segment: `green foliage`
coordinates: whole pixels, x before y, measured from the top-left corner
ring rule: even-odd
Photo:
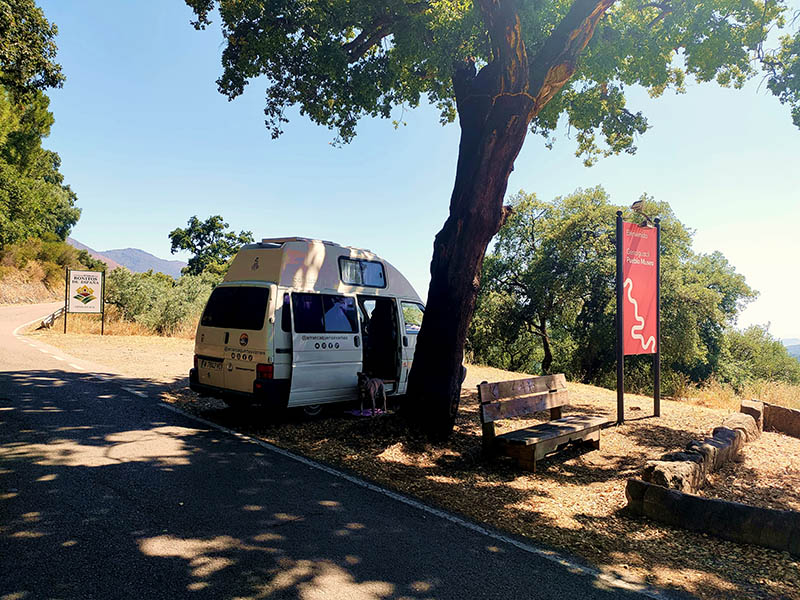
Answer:
[[[54,40],[58,29],[48,22],[33,0],[0,0],[0,248],[19,241],[52,233],[63,241],[80,216],[80,210],[75,207],[76,195],[64,182],[59,170],[61,158],[55,153],[42,148],[42,139],[48,137],[54,116],[48,110],[49,100],[42,90],[60,86],[63,80],[59,65],[54,62],[56,51]]]
[[[748,381],[783,381],[800,385],[800,361],[790,355],[786,347],[779,341],[770,335],[767,328],[755,325],[742,330],[731,330],[726,333],[724,350],[725,358],[720,379],[733,385],[738,392]]]
[[[562,371],[575,378],[612,386],[615,372],[615,212],[620,209],[629,222],[637,218],[631,210],[612,205],[605,191],[599,187],[544,202],[522,192],[511,198],[514,211],[498,234],[493,251],[485,260],[475,315],[467,341],[474,360],[503,368],[533,372]],[[727,337],[738,313],[756,294],[721,254],[695,254],[691,248],[692,233],[675,216],[667,204],[642,196],[646,213],[661,220],[662,316],[662,362],[665,382],[676,381],[675,374],[696,382],[723,375],[729,358]],[[646,390],[652,379],[650,357],[627,357],[626,376],[634,389]]]
[[[364,116],[391,118],[393,107],[416,107],[424,97],[441,108],[442,122],[453,122],[456,112],[452,81],[454,66],[472,56],[480,68],[494,59],[480,9],[470,0],[438,0],[434,2],[406,0],[332,0],[325,2],[289,2],[285,0],[184,0],[196,12],[195,28],[204,29],[217,7],[226,44],[222,52],[223,73],[217,81],[220,92],[231,99],[241,94],[249,81],[263,76],[266,80],[266,124],[274,138],[282,133],[287,107],[296,106],[315,123],[334,129],[338,140],[346,142],[353,138],[358,120]],[[648,129],[646,117],[627,108],[625,90],[638,84],[657,97],[669,89],[683,93],[686,78],[738,87],[764,71],[769,77],[768,89],[793,108],[796,124],[800,125],[800,79],[797,75],[800,35],[784,37],[777,52],[764,49],[768,32],[786,25],[787,0],[715,0],[701,3],[618,0],[601,20],[571,80],[532,121],[531,129],[549,139],[563,116],[578,141],[577,153],[589,164],[604,155],[635,151],[634,138]],[[523,40],[533,69],[535,57],[574,2],[545,0],[516,3]]]
[[[59,171],[60,159],[56,153],[44,149],[41,145],[43,138],[49,134],[54,118],[48,109],[49,100],[43,93],[36,91],[29,94],[29,101],[24,104],[13,104],[9,94],[0,86],[0,247],[31,237],[41,237],[47,234],[54,234],[63,241],[80,216],[80,210],[74,206],[77,197],[69,186],[63,184],[63,177]]]
[[[79,262],[84,265],[87,269],[91,270],[100,271],[105,271],[107,268],[107,264],[104,262],[91,256],[86,250],[78,250],[77,254]]]
[[[189,219],[186,229],[176,228],[169,235],[172,253],[181,250],[187,250],[195,254],[188,260],[188,266],[181,271],[185,274],[198,275],[208,272],[217,275],[222,275],[227,269],[228,263],[242,245],[253,242],[252,231],[241,231],[237,234],[232,231],[226,231],[228,224],[224,222],[220,215],[210,217],[202,222],[195,216]]]
[[[170,335],[199,316],[213,288],[220,281],[217,276],[207,273],[200,275],[184,275],[176,281],[167,275],[150,271],[143,273],[133,273],[123,268],[116,268],[108,274],[106,282],[106,303],[117,307],[122,317],[127,320],[141,323],[159,334]]]
[[[36,6],[34,0],[0,0],[0,85],[10,92],[15,100],[24,100],[36,92],[51,87],[60,87],[64,79],[59,65],[55,63],[56,47],[54,40],[57,34],[57,27],[48,22],[42,10]]]

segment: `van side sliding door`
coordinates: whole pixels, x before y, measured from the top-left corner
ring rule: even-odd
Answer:
[[[290,406],[316,404],[357,399],[357,374],[362,368],[362,348],[358,314],[354,297],[335,294],[292,292],[291,299],[293,323],[292,342],[292,369]]]

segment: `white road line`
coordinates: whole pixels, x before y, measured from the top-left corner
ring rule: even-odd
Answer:
[[[57,360],[64,362],[67,360],[63,358],[55,355],[53,355],[51,353],[51,357]]]
[[[427,505],[414,499],[384,488],[283,449],[264,441],[251,437],[183,411],[173,405],[159,401],[160,406],[214,429],[251,443],[305,465],[388,497],[421,511],[449,521],[457,525],[560,565],[570,570],[596,579],[611,587],[639,594],[655,600],[668,600],[671,596],[661,591],[642,584],[627,581],[593,568],[575,563],[554,551],[542,549],[489,529],[447,512]]]
[[[86,370],[81,367],[72,363],[69,363],[69,366],[74,369],[82,371],[84,370]]]
[[[126,386],[121,386],[123,390],[143,398],[147,398],[148,394],[139,390],[134,389]]]

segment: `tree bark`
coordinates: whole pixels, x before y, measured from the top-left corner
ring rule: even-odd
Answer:
[[[486,249],[508,214],[502,204],[508,180],[532,119],[563,86],[575,71],[578,56],[590,39],[599,20],[614,0],[577,0],[529,64],[514,0],[478,0],[492,45],[492,60],[477,73],[472,58],[455,66],[453,80],[461,133],[455,185],[451,196],[449,217],[435,239],[427,304],[416,348],[408,389],[410,414],[433,439],[446,439],[452,431],[459,405],[462,376],[463,349],[479,286],[481,268]]]

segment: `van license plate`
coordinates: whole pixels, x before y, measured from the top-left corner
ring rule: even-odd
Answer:
[[[216,360],[200,359],[200,367],[205,369],[214,370],[222,370],[222,360]]]

